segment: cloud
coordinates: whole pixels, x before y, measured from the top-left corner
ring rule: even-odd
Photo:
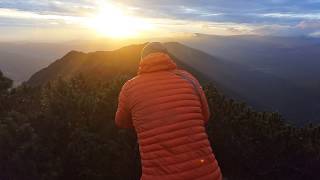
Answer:
[[[317,32],[310,33],[309,36],[313,37],[320,38],[320,31],[315,31]]]
[[[208,34],[228,35],[232,35],[249,34],[254,34],[255,32],[255,28],[257,28],[253,25],[248,24],[230,23],[212,22],[202,22],[202,27],[207,30]],[[211,34],[210,32],[211,30]]]
[[[308,20],[306,21],[302,21],[298,24],[297,24],[296,28],[300,30],[302,33],[303,34],[307,35],[311,37],[315,37],[319,38],[320,36],[320,30],[319,32],[320,26],[320,20]]]
[[[256,34],[269,35],[275,35],[286,36],[295,35],[296,31],[295,33],[294,27],[293,27],[289,25],[285,25],[271,24],[267,24],[269,25],[265,25],[257,26],[254,31]]]
[[[0,18],[5,19],[16,19],[16,21],[20,19],[20,22],[29,22],[33,20],[39,21],[37,20],[58,21],[63,22],[67,24],[81,24],[85,22],[85,17],[73,16],[64,15],[46,14],[41,14],[33,12],[17,10],[16,9],[12,9],[0,8]]]
[[[315,35],[320,27],[320,0],[270,0],[266,1],[256,0],[214,0],[147,0],[123,0],[119,1],[113,0],[0,0],[0,27],[30,27],[34,26],[41,27],[55,27],[63,25],[69,25],[75,27],[81,26],[85,22],[87,17],[95,13],[99,8],[102,2],[112,3],[126,10],[127,15],[135,16],[147,19],[158,27],[163,31],[185,33],[202,33],[226,35],[232,34],[257,34],[280,35]]]
[[[292,13],[267,13],[265,14],[264,14],[259,15],[263,17],[280,18],[284,18],[301,19],[308,19],[312,20],[319,19],[320,21],[320,13],[311,13],[313,14],[307,13],[302,14],[298,13],[300,14]]]
[[[315,30],[320,29],[320,20],[310,20],[306,21],[301,21],[297,26],[298,28],[305,29]]]
[[[37,13],[42,14],[68,15],[78,15],[82,12],[88,11],[92,11],[95,6],[92,2],[92,0],[90,4],[88,1],[83,0],[75,1],[71,0],[67,1],[55,0],[2,0],[4,1],[0,1],[0,8],[13,9],[20,11],[24,11]]]
[[[179,11],[180,13],[185,15],[205,17],[212,16],[220,16],[224,14],[222,13],[215,13],[201,9],[193,8],[184,6],[180,6],[178,9],[178,13]]]

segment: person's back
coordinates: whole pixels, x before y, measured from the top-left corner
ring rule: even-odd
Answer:
[[[213,180],[222,178],[219,166],[212,152],[204,126],[209,117],[208,105],[204,94],[198,82],[192,75],[185,71],[177,70],[175,64],[165,51],[152,52],[143,55],[139,70],[139,75],[126,83],[123,87],[120,94],[118,110],[116,116],[116,124],[120,127],[134,127],[137,133],[141,157],[142,167],[142,180],[164,180],[179,179],[183,180],[192,179],[207,179]]]

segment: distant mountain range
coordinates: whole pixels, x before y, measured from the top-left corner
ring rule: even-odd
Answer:
[[[170,52],[178,63],[185,68],[192,68],[192,72],[199,72],[204,77],[211,80],[223,93],[229,96],[246,102],[250,105],[259,110],[272,111],[277,111],[284,115],[286,119],[299,125],[309,122],[319,122],[317,118],[320,112],[319,105],[320,99],[317,93],[311,92],[301,87],[296,84],[272,74],[261,71],[251,68],[243,63],[229,61],[189,47],[175,42],[165,43]],[[58,77],[67,78],[80,73],[88,77],[94,77],[102,80],[105,78],[112,78],[116,76],[120,76],[124,72],[136,73],[140,57],[140,52],[144,44],[127,46],[113,51],[102,51],[86,53],[75,51],[70,52],[47,67],[41,70],[32,76],[27,83],[31,85],[41,85],[45,83],[58,78]]]
[[[281,37],[259,36],[216,36],[200,34],[197,34],[193,37],[179,41],[189,46],[203,51],[215,56],[220,57],[228,61],[244,65],[251,69],[274,75],[304,88],[307,88],[316,92],[320,92],[320,62],[319,58],[320,54],[320,38],[300,37]]]
[[[181,43],[166,43],[167,47],[178,63],[185,68],[191,69],[207,79],[213,81],[220,91],[230,97],[246,102],[257,110],[264,111],[273,111],[280,112],[289,121],[299,124],[304,124],[308,122],[320,122],[320,70],[320,60],[320,39],[301,37],[275,37],[253,36],[216,36],[200,34],[196,34],[192,37],[176,39],[156,39],[151,41],[177,41]],[[76,41],[61,43],[0,43],[0,69],[17,84],[27,80],[34,72],[39,71],[31,77],[28,83],[34,85],[40,85],[58,77],[70,77],[75,74],[82,73],[103,78],[111,78],[116,75],[120,75],[124,71],[136,72],[142,46],[147,40],[136,40],[128,42],[113,41],[108,39],[93,41]],[[131,46],[132,42],[138,44]],[[98,50],[98,52],[90,52]]]
[[[168,43],[167,46],[171,53],[183,62],[213,80],[218,88],[225,94],[236,99],[244,101],[258,110],[263,111],[273,111],[280,112],[288,120],[297,124],[304,124],[308,122],[320,122],[319,116],[320,108],[319,104],[320,100],[320,94],[313,91],[305,87],[300,86],[287,80],[269,73],[252,68],[244,64],[229,61],[222,58],[216,57],[195,49],[176,43]]]
[[[286,90],[278,95],[284,96],[279,99],[284,108],[279,108],[276,106],[272,105],[272,110],[281,112],[288,119],[303,119],[307,122],[319,122],[320,96],[320,44],[320,38],[300,37],[283,37],[261,36],[217,36],[197,34],[193,37],[181,40],[180,42],[191,47],[196,48],[214,56],[221,58],[225,61],[237,66],[241,66],[247,70],[262,73],[274,79],[283,80],[284,84],[280,83],[270,87],[270,93],[276,92],[275,88]],[[269,98],[261,97],[263,105],[266,105]],[[255,95],[258,87],[257,83],[253,89]],[[286,94],[294,93],[294,96],[288,95],[289,99],[285,98]],[[295,87],[288,90],[288,84]],[[250,82],[254,77],[247,78]],[[292,114],[287,114],[291,112],[295,112]]]

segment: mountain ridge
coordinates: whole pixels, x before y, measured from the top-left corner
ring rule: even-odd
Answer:
[[[138,55],[143,47],[143,43],[142,45],[133,45],[126,48],[121,48],[117,50],[113,51],[100,51],[85,53],[78,51],[73,50],[69,52],[64,56],[51,64],[47,67],[35,73],[26,83],[27,84],[34,86],[42,85],[61,76],[67,78],[72,76],[76,74],[83,73],[87,75],[98,76],[99,74],[105,77],[111,78],[115,76],[111,72],[107,72],[105,68],[109,70],[116,67],[119,72],[113,72],[116,74],[121,74],[121,72],[129,71],[130,72],[134,70],[126,65],[135,65],[136,69],[139,61]]]
[[[172,52],[179,52],[179,59],[210,77],[210,79],[215,81],[218,85],[217,89],[222,89],[222,92],[232,98],[247,102],[250,105],[261,111],[276,111],[284,114],[286,119],[292,120],[297,123],[307,123],[305,122],[298,122],[307,116],[311,117],[313,116],[309,114],[317,111],[317,100],[312,98],[317,97],[317,96],[310,93],[290,82],[275,76],[255,70],[245,66],[244,64],[240,64],[221,59],[220,57],[214,57],[209,54],[187,46],[183,46],[184,50],[181,50],[181,46],[176,46],[171,51]],[[195,59],[190,55],[187,54],[191,52],[201,54],[197,57],[201,57],[201,61]],[[311,108],[305,106],[310,102],[313,104]],[[318,119],[314,119],[313,122],[318,121]],[[176,48],[180,47],[180,50]],[[306,98],[309,101],[305,101]]]
[[[306,120],[316,122],[317,120],[312,119],[316,114],[316,102],[311,95],[301,93],[305,92],[294,84],[272,75],[251,69],[242,64],[232,63],[228,61],[182,44],[177,42],[168,42],[164,44],[173,58],[182,68],[186,68],[192,72],[197,74],[197,77],[207,79],[207,82],[213,82],[223,93],[232,98],[246,102],[251,106],[260,111],[273,111],[280,112],[288,120],[297,124],[306,124]],[[59,77],[65,78],[69,78],[77,74],[82,74],[87,77],[102,80],[107,78],[110,79],[123,74],[128,73],[132,75],[136,74],[140,59],[140,52],[145,44],[129,45],[113,51],[100,51],[85,53],[78,51],[71,51],[47,67],[34,74],[26,83],[30,85],[35,86],[44,84]],[[308,103],[313,104],[309,108],[304,105]]]

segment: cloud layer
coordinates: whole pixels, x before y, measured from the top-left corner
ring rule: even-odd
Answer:
[[[272,35],[299,36],[303,35],[308,36],[319,36],[320,20],[320,0],[268,0],[264,1],[256,0],[217,0],[213,1],[209,0],[147,0],[124,0],[118,1],[84,0],[0,0],[0,27],[1,29],[34,28],[60,28],[81,29],[84,20],[95,12],[99,7],[102,2],[111,3],[121,7],[127,14],[151,20],[159,27],[168,31],[177,32],[198,33],[221,34],[227,35],[232,34],[263,34]]]

